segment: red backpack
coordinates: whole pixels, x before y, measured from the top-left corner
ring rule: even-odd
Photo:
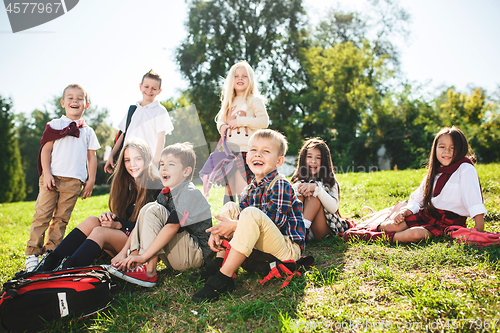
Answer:
[[[474,244],[481,247],[486,246],[492,245],[499,244],[500,240],[500,232],[480,232],[473,228],[467,228],[459,226],[450,226],[445,229],[445,234],[457,240],[459,244],[465,243],[464,244],[470,245]]]

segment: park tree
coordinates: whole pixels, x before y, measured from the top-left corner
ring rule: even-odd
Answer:
[[[431,103],[425,100],[421,97],[414,97],[419,90],[406,84],[402,92],[392,92],[385,95],[379,108],[375,109],[372,116],[366,118],[361,131],[369,131],[375,142],[375,147],[384,146],[386,150],[385,157],[391,161],[391,167],[397,166],[398,169],[415,168],[420,168],[426,165],[434,136],[439,130],[438,122],[439,118],[433,109]]]
[[[0,203],[7,202],[14,202],[23,200],[26,195],[25,190],[24,173],[22,167],[17,135],[14,122],[15,118],[12,111],[12,102],[0,96],[0,173],[2,176],[2,180],[0,183]]]
[[[301,89],[303,84],[302,71],[298,58],[298,48],[303,42],[304,13],[301,0],[285,0],[281,1],[261,0],[215,0],[211,1],[191,0],[189,4],[189,14],[186,26],[188,35],[177,49],[177,60],[182,74],[189,82],[188,96],[190,101],[196,105],[207,141],[217,141],[219,136],[213,120],[220,108],[219,96],[222,83],[232,65],[241,60],[246,60],[253,67],[264,94],[270,102],[268,110],[274,128],[283,129],[296,110],[292,100],[295,91]]]
[[[304,137],[317,136],[322,138],[329,144],[335,164],[345,168],[353,162],[357,165],[370,165],[374,163],[374,152],[369,152],[373,147],[369,144],[372,139],[368,136],[360,136],[360,130],[363,119],[367,117],[380,106],[381,94],[376,88],[393,75],[387,67],[388,56],[377,57],[368,41],[365,41],[360,49],[352,42],[341,43],[326,49],[319,47],[303,48],[302,53],[303,65],[306,70],[309,80],[308,90],[301,97],[301,102],[304,106],[304,113],[302,133]]]
[[[366,6],[363,11],[347,11],[340,8],[333,8],[327,11],[325,15],[316,28],[314,33],[315,38],[314,43],[320,47],[327,48],[342,43],[351,42],[359,48],[361,48],[365,40],[369,40],[374,54],[379,57],[384,56],[389,56],[389,61],[397,68],[399,64],[399,52],[394,40],[406,40],[410,34],[410,28],[411,16],[397,1],[391,0],[366,0]]]
[[[456,91],[455,87],[450,87],[442,92],[435,100],[435,111],[439,116],[439,121],[442,126],[456,126],[463,130],[467,137],[471,146],[476,153],[479,161],[485,163],[496,162],[500,161],[500,154],[498,150],[500,142],[500,112],[499,103],[493,100],[488,96],[486,91],[480,88],[471,88],[469,94],[462,92]]]

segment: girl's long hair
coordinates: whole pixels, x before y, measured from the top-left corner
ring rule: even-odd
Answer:
[[[245,61],[240,61],[231,67],[226,78],[222,89],[220,98],[221,102],[221,108],[215,118],[216,123],[220,120],[226,123],[228,110],[232,104],[236,93],[234,88],[235,76],[235,72],[237,68],[244,67],[247,73],[249,80],[249,84],[242,98],[246,101],[249,96],[259,96],[260,94],[255,80],[255,76],[254,71],[250,65]]]
[[[305,182],[316,181],[321,181],[322,183],[330,188],[337,185],[340,201],[340,187],[336,179],[335,175],[329,147],[321,138],[312,138],[305,141],[299,152],[299,155],[297,167],[291,179],[291,184],[301,181]],[[314,175],[310,174],[309,169],[306,164],[307,150],[315,148],[319,149],[321,153],[321,165],[318,172]],[[336,213],[340,215],[338,209]]]
[[[423,199],[423,207],[429,212],[435,211],[435,208],[432,204],[431,200],[433,196],[433,186],[435,177],[437,173],[437,169],[441,166],[439,161],[438,161],[436,153],[438,141],[443,135],[450,135],[452,139],[454,149],[453,152],[453,157],[450,165],[463,158],[467,157],[474,161],[475,157],[469,145],[465,135],[459,128],[452,126],[443,128],[439,131],[434,139],[427,166],[427,172],[425,176],[425,181]]]
[[[125,221],[136,221],[140,210],[145,204],[155,199],[148,189],[161,188],[161,181],[158,173],[154,168],[150,152],[147,144],[143,140],[135,139],[125,143],[120,153],[116,166],[112,175],[113,179],[111,185],[109,200],[109,205],[110,211],[116,215],[118,220]],[[124,161],[124,154],[127,149],[136,149],[142,157],[144,161],[145,168],[142,174],[136,180],[131,176],[126,169]],[[133,212],[129,218],[127,215],[127,209],[131,204],[135,204]]]

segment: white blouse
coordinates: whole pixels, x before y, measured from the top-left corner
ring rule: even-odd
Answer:
[[[466,163],[462,163],[459,167],[451,176],[438,196],[432,198],[431,201],[435,208],[453,212],[461,216],[472,217],[481,214],[485,214],[487,211],[484,205],[477,171],[473,165]],[[410,210],[415,214],[421,209],[423,209],[423,198],[425,178],[418,187],[411,195],[406,208]],[[433,188],[434,190],[438,177],[442,174],[437,174],[434,180]]]

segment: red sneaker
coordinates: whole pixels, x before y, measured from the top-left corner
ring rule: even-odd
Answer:
[[[111,266],[108,267],[108,272],[113,275],[128,282],[139,285],[145,287],[155,287],[157,280],[157,273],[152,277],[147,275],[145,266],[143,265],[122,272],[116,269],[115,267]]]

